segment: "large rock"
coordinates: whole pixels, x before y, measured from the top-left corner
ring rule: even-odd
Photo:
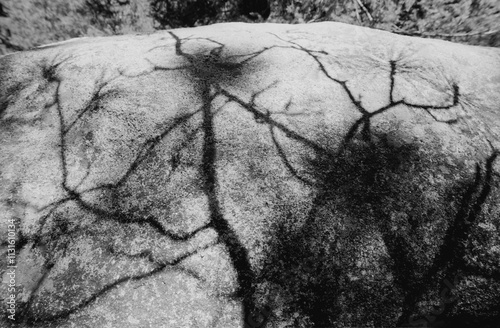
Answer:
[[[500,158],[500,50],[407,37],[336,23],[322,23],[306,25],[224,24],[144,35],[71,40],[0,58],[0,209],[2,245],[2,324],[29,327],[307,327],[462,325],[492,327],[499,322],[500,278]]]

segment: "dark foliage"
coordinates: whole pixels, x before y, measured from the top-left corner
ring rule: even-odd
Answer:
[[[169,27],[173,28],[180,27],[191,27],[197,25],[205,25],[214,21],[217,15],[217,10],[223,1],[211,0],[207,1],[203,0],[189,0],[185,1],[181,0],[168,1],[162,0],[153,0],[151,3],[151,15],[157,22],[161,28]]]
[[[242,16],[254,21],[267,19],[271,13],[271,8],[268,0],[189,0],[185,1],[173,0],[151,0],[151,15],[156,21],[160,28],[167,28],[188,27],[211,24],[216,22],[240,20]]]
[[[259,14],[263,19],[267,19],[269,17],[271,10],[268,0],[243,0],[239,2],[239,13],[249,18],[250,19],[255,20],[259,19]]]

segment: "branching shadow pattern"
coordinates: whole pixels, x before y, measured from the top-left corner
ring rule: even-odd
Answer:
[[[443,104],[415,103],[395,96],[399,60],[390,60],[387,64],[389,70],[387,104],[369,111],[349,87],[349,82],[335,77],[323,62],[328,52],[308,49],[297,42],[274,35],[280,44],[245,55],[228,55],[224,44],[209,38],[181,38],[174,32],[168,32],[175,44],[173,50],[182,63],[177,67],[165,67],[152,64],[152,71],[143,74],[166,74],[182,71],[192,82],[201,102],[200,107],[162,123],[160,132],[145,139],[135,151],[135,156],[124,173],[115,182],[82,189],[91,175],[92,163],[87,165],[85,174],[76,185],[69,180],[68,156],[72,134],[81,122],[97,111],[106,111],[106,101],[112,101],[121,91],[111,88],[114,81],[128,77],[122,72],[106,81],[103,74],[86,104],[73,115],[68,115],[59,98],[60,86],[64,82],[58,71],[64,60],[43,68],[43,76],[48,85],[56,85],[53,101],[45,106],[55,109],[58,119],[61,184],[65,197],[47,206],[34,236],[20,236],[18,248],[47,248],[43,271],[29,297],[22,305],[21,314],[25,324],[40,324],[60,320],[90,305],[100,297],[129,281],[137,281],[171,270],[178,270],[204,283],[202,275],[182,265],[183,261],[217,244],[223,246],[235,271],[238,288],[231,297],[241,302],[244,327],[264,327],[273,316],[271,303],[257,298],[257,285],[265,281],[278,285],[281,291],[291,297],[289,310],[304,316],[294,324],[322,327],[339,325],[359,302],[357,317],[349,322],[353,325],[365,325],[368,321],[377,326],[387,325],[406,326],[430,321],[419,303],[448,281],[455,281],[456,286],[469,273],[499,282],[500,271],[471,264],[467,259],[469,241],[484,214],[483,207],[499,182],[492,169],[500,152],[494,148],[485,160],[476,164],[475,176],[463,178],[445,190],[440,200],[456,204],[438,213],[419,213],[419,204],[425,203],[425,190],[418,190],[419,178],[411,176],[416,172],[423,175],[432,164],[424,158],[417,146],[407,145],[396,147],[389,142],[386,135],[373,131],[372,122],[378,117],[402,108],[426,113],[430,119],[445,125],[454,125],[459,119],[440,119],[439,113],[459,106],[461,97],[459,84],[450,83],[448,93],[449,101]],[[277,156],[292,177],[315,192],[305,223],[289,232],[286,222],[293,222],[294,212],[276,213],[276,224],[267,261],[262,269],[252,266],[251,255],[239,233],[228,221],[221,204],[218,170],[218,137],[214,121],[226,104],[236,105],[258,124],[266,126]],[[255,92],[248,102],[224,87],[225,83],[245,78],[246,67],[260,56],[275,49],[287,49],[299,52],[311,60],[324,77],[344,93],[359,116],[352,124],[336,149],[325,146],[327,142],[305,136],[285,122],[284,117],[293,120],[296,114],[288,113],[289,102],[283,109],[272,111],[257,104],[257,98],[272,87]],[[51,315],[39,315],[33,310],[41,288],[58,261],[66,256],[73,239],[82,234],[97,238],[100,232],[66,219],[61,213],[68,208],[88,213],[95,221],[145,229],[177,245],[186,245],[185,250],[174,256],[162,256],[151,250],[132,253],[110,243],[105,250],[110,256],[147,263],[147,269],[98,284],[92,293],[82,296],[78,303]],[[194,229],[184,232],[167,228],[162,218],[122,209],[117,205],[102,207],[88,200],[87,195],[102,191],[118,198],[120,190],[149,159],[170,135],[186,127],[185,140],[172,148],[170,166],[163,174],[169,178],[182,168],[179,157],[182,150],[200,139],[202,144],[199,171],[201,189],[208,202],[208,220]],[[370,289],[351,276],[356,264],[344,254],[353,254],[366,238],[378,238],[384,254],[381,261],[394,286],[372,281]],[[316,155],[315,160],[304,160],[305,170],[298,168],[277,135]],[[425,227],[438,217],[451,219],[439,222],[444,228],[432,235],[442,241],[419,248],[420,238],[426,238]],[[453,305],[432,318],[432,323],[458,317]],[[192,53],[185,48],[186,43],[200,40],[213,46]],[[410,207],[404,216],[394,218],[389,202]],[[213,232],[215,237],[194,247],[187,246],[206,232]],[[318,233],[327,224],[337,227],[334,232]],[[215,108],[215,99],[224,99],[224,106]],[[428,252],[430,258],[422,260],[421,251]],[[370,298],[384,297],[378,304]],[[405,226],[404,234],[394,226]],[[360,301],[367,294],[368,301]],[[411,194],[408,188],[416,188]]]

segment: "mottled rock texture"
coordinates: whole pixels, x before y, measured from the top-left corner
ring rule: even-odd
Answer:
[[[319,23],[306,25],[224,24],[159,32],[150,35],[76,39],[0,58],[0,214],[2,299],[0,326],[27,327],[333,327],[449,326],[493,327],[500,322],[500,157],[500,50],[415,38],[336,23]],[[9,316],[9,265],[15,265],[15,323]],[[8,245],[8,231],[15,235],[15,263]]]

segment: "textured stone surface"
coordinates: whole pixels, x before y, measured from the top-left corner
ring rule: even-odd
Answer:
[[[6,301],[13,292],[16,297],[15,323],[25,327],[313,327],[449,325],[460,323],[493,327],[499,318],[500,280],[500,158],[500,50],[399,36],[384,32],[335,23],[320,23],[307,25],[230,24],[166,31],[149,35],[78,39],[0,58],[0,229],[2,246],[0,295],[5,300],[0,311],[4,324],[12,324]],[[8,230],[16,230],[15,292],[9,291]]]

